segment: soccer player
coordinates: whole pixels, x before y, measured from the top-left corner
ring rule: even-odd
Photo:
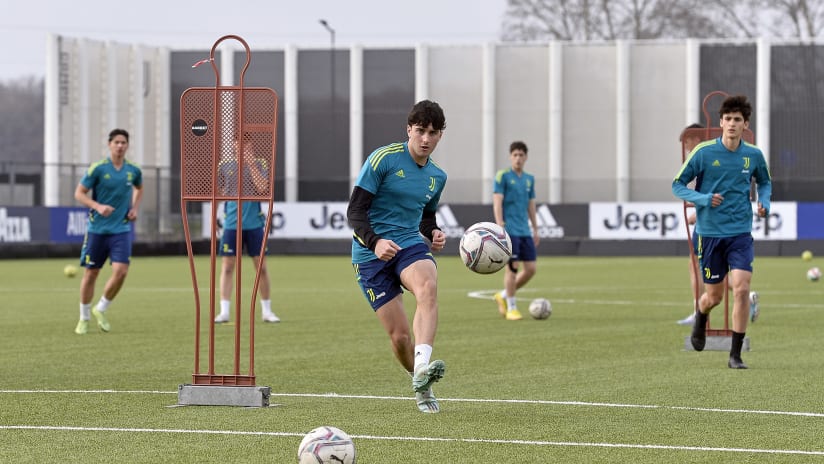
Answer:
[[[511,142],[509,150],[511,167],[497,172],[494,182],[493,199],[493,212],[496,223],[506,229],[512,241],[512,255],[506,267],[504,277],[504,289],[494,295],[500,313],[508,320],[521,320],[522,316],[516,305],[516,291],[528,283],[536,272],[536,247],[539,243],[540,239],[537,227],[534,176],[525,172],[524,167],[528,157],[528,149],[525,143],[521,141]],[[520,269],[517,262],[521,263]]]
[[[264,238],[266,216],[263,212],[261,202],[257,201],[243,201],[241,215],[241,244],[237,245],[238,202],[228,200],[224,205],[224,228],[219,247],[221,257],[220,291],[220,312],[215,318],[215,323],[225,323],[230,320],[231,298],[236,260],[237,247],[245,247],[248,255],[252,258],[256,271],[261,263],[258,292],[261,298],[262,320],[269,323],[276,323],[281,321],[271,309],[270,282],[265,259],[260,263],[260,253],[266,242]],[[252,143],[248,137],[244,137],[244,185],[256,192],[264,192],[268,186],[268,172],[267,161],[255,156]],[[220,177],[219,182],[224,193],[228,195],[237,195],[238,162],[233,158],[221,160],[218,168]],[[251,185],[247,180],[251,179]]]
[[[692,246],[696,259],[690,257],[689,264],[689,272],[691,287],[695,295],[699,295],[703,293],[703,281],[699,277],[698,259],[700,259],[700,252],[698,245],[697,234],[693,233],[691,235]],[[697,122],[686,127],[681,133],[680,140],[683,144],[685,149],[688,154],[704,139],[695,131],[688,131],[691,129],[701,129],[705,127]],[[750,313],[750,320],[754,323],[758,318],[760,312],[758,303],[759,299],[758,293],[754,291],[750,291],[749,295]],[[676,322],[680,325],[693,325],[695,321],[695,308],[697,301],[693,300],[693,309],[688,316]],[[696,215],[694,211],[689,214],[687,220],[688,224],[694,226],[696,219]],[[696,181],[692,181],[687,187],[694,188]],[[688,204],[688,208],[694,208],[694,205]]]
[[[744,141],[741,135],[749,125],[752,108],[746,96],[728,96],[723,102],[719,111],[722,136],[700,143],[693,151],[673,180],[672,191],[678,197],[695,205],[697,219],[696,230],[705,290],[699,299],[690,341],[696,351],[703,351],[706,340],[706,325],[709,312],[723,300],[724,282],[728,275],[733,294],[732,328],[733,332],[728,367],[736,369],[747,369],[740,356],[749,317],[749,298],[754,248],[752,234],[752,207],[750,201],[750,187],[753,177],[756,183],[758,199],[757,214],[761,217],[767,217],[770,208],[771,182],[769,170],[761,149]],[[686,185],[696,178],[695,190]]]
[[[358,282],[367,300],[389,336],[394,354],[400,363],[412,377],[412,384],[419,410],[425,413],[439,413],[439,406],[430,386],[444,375],[445,365],[442,360],[431,360],[438,319],[437,286],[437,267],[432,253],[443,249],[447,237],[437,226],[435,214],[448,175],[430,158],[442,137],[446,125],[443,111],[437,103],[424,99],[414,105],[407,117],[407,141],[389,144],[373,151],[362,167],[351,196],[347,212],[349,225],[353,228],[352,261]],[[403,287],[415,295],[416,305],[413,321],[414,342],[410,335],[410,330],[402,299]],[[432,242],[428,247],[424,239]]]
[[[111,327],[105,314],[111,302],[121,290],[128,272],[132,248],[131,235],[131,222],[136,220],[142,196],[142,171],[137,165],[125,158],[129,145],[129,133],[122,129],[114,129],[108,135],[109,158],[91,164],[76,188],[74,198],[89,209],[87,229],[81,251],[80,264],[85,269],[80,285],[80,319],[75,328],[75,334],[82,335],[87,334],[90,315],[94,314],[98,327],[104,332],[109,332]],[[112,274],[105,285],[103,294],[93,310],[91,304],[98,275],[107,258],[111,260]]]

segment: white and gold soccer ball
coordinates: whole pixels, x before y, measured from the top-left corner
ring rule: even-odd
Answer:
[[[63,270],[65,276],[70,278],[74,277],[77,273],[78,270],[76,266],[72,265],[66,265]]]
[[[300,444],[297,455],[299,464],[356,464],[356,452],[353,441],[350,436],[338,428],[331,426],[321,426],[312,430],[305,435]]]
[[[459,249],[460,256],[466,267],[474,272],[482,274],[489,274],[497,272],[507,264],[512,254],[512,245],[510,237],[504,228],[492,222],[479,222],[469,227],[462,236]]]
[[[811,282],[816,282],[822,277],[822,273],[820,269],[817,267],[813,267],[808,270],[806,275],[808,280],[813,281]]]
[[[546,319],[552,314],[552,308],[551,304],[547,299],[543,298],[539,298],[532,300],[529,306],[529,312],[531,316],[535,319],[541,320]]]

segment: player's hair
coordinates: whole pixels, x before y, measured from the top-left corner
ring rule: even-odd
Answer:
[[[108,137],[108,141],[111,142],[116,136],[121,135],[125,137],[127,142],[129,141],[129,133],[125,129],[121,129],[118,128],[114,129],[110,132]]]
[[[418,125],[422,127],[427,127],[431,124],[434,129],[439,131],[445,129],[446,125],[445,117],[442,109],[438,103],[428,100],[423,100],[415,104],[408,115],[407,122],[408,126],[413,126]]]
[[[526,144],[522,141],[515,141],[510,144],[509,151],[511,153],[516,150],[520,150],[524,152],[526,154],[528,153],[528,149]]]
[[[685,134],[691,129],[703,129],[704,127],[702,124],[698,123],[693,123],[684,128],[679,136],[679,141],[683,142]]]
[[[742,95],[737,95],[728,97],[724,100],[719,110],[719,116],[722,117],[726,114],[737,112],[741,113],[745,121],[749,121],[752,111],[752,107],[746,96]]]

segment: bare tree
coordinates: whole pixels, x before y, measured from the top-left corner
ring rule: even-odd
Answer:
[[[14,161],[24,163],[41,163],[43,158],[43,112],[44,98],[43,79],[31,77],[8,81],[0,81],[0,161]]]
[[[504,19],[502,39],[508,41],[579,40],[653,39],[664,38],[751,38],[763,36],[770,37],[812,39],[821,36],[824,31],[824,0],[569,0],[509,0]]]
[[[660,38],[710,37],[718,33],[708,19],[708,12],[700,7],[708,2],[689,0],[509,0],[505,15],[503,41],[569,40],[655,39]]]

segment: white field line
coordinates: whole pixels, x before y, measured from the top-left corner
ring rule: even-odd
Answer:
[[[650,405],[595,402],[546,400],[508,399],[460,398],[438,398],[442,402],[487,403],[512,404],[523,404],[569,406],[600,408],[652,409],[669,410],[678,410],[715,413],[748,414],[824,418],[824,412],[787,411],[711,408],[683,406]],[[0,394],[115,394],[158,395],[177,395],[178,391],[138,390],[74,390],[24,389],[22,390],[0,390]],[[348,395],[331,392],[327,393],[282,393],[272,392],[269,397],[338,398],[343,399],[366,400],[411,401],[412,397],[383,396],[379,395]]]
[[[366,440],[401,441],[476,443],[493,444],[508,444],[542,446],[616,448],[665,450],[745,453],[750,454],[801,455],[824,456],[824,451],[739,448],[709,447],[645,444],[582,442],[564,442],[533,440],[513,440],[493,439],[395,436],[350,435],[355,439]],[[303,432],[278,432],[182,429],[119,428],[107,427],[42,426],[8,425],[0,425],[0,430],[66,431],[78,432],[98,432],[192,434],[295,437],[305,436]]]

